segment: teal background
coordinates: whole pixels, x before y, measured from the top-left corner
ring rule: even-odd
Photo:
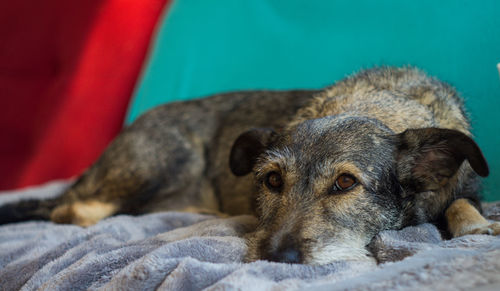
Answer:
[[[375,65],[414,65],[455,86],[464,97],[471,116],[475,136],[490,165],[491,175],[486,180],[484,194],[486,200],[500,200],[500,156],[498,148],[500,144],[500,82],[496,64],[500,62],[500,0],[469,1],[461,0],[382,1],[262,0],[180,0],[174,2],[159,29],[154,47],[130,108],[127,122],[134,120],[139,114],[152,107],[170,101],[181,100],[234,90],[259,89],[321,88],[329,85],[355,71]]]

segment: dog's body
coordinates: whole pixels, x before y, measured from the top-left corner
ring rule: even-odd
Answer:
[[[367,255],[365,247],[378,232],[424,222],[445,221],[452,236],[474,233],[500,233],[499,223],[491,224],[481,216],[478,200],[478,175],[488,176],[488,167],[479,149],[470,137],[470,127],[460,99],[451,87],[411,68],[377,68],[359,73],[321,91],[259,91],[224,94],[204,99],[166,105],[149,111],[121,133],[92,167],[61,197],[48,201],[29,201],[1,208],[2,223],[26,219],[49,218],[56,222],[90,225],[105,217],[119,213],[142,213],[165,210],[183,210],[231,214],[256,214],[260,221],[258,229],[248,237],[248,261],[262,258],[277,261],[311,263],[325,263],[344,258],[361,258]]]

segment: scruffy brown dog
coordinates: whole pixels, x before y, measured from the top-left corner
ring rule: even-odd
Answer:
[[[475,233],[500,234],[500,223],[489,223],[481,214],[477,195],[479,176],[488,176],[488,166],[479,148],[471,138],[470,127],[461,101],[453,88],[413,68],[377,68],[361,72],[321,91],[257,91],[223,94],[204,99],[161,106],[146,113],[120,134],[92,167],[86,171],[70,189],[59,198],[46,201],[26,201],[0,208],[0,223],[32,219],[48,219],[60,223],[71,223],[87,226],[116,213],[136,214],[167,210],[186,210],[235,215],[253,213],[257,215],[260,223],[256,231],[248,236],[248,260],[264,259],[283,262],[321,264],[340,259],[363,259],[367,254],[366,246],[379,231],[426,222],[444,222],[453,237]]]

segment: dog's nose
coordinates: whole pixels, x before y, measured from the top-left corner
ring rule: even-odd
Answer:
[[[300,263],[301,261],[301,252],[298,250],[294,248],[288,248],[284,249],[281,249],[272,253],[271,253],[269,257],[270,261],[289,263]]]
[[[268,260],[277,262],[294,263],[302,263],[303,255],[301,251],[300,244],[297,239],[297,238],[292,235],[288,234],[283,237],[280,244],[273,250],[270,250],[267,257]]]

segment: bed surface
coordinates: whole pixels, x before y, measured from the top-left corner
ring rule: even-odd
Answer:
[[[57,225],[50,222],[27,222],[0,226],[0,290],[85,290],[89,289],[116,290],[221,290],[273,290],[277,289],[336,290],[375,290],[386,289],[393,290],[429,288],[443,290],[467,290],[480,287],[484,290],[500,290],[500,236],[472,235],[450,240],[443,240],[437,228],[429,223],[396,231],[384,231],[371,242],[374,255],[380,263],[376,264],[374,260],[360,261],[340,261],[322,266],[295,265],[262,261],[246,264],[241,262],[247,248],[242,236],[255,226],[256,219],[248,215],[222,219],[206,215],[172,212],[164,212],[135,217],[124,215],[108,218],[91,227],[85,228],[72,225]],[[0,204],[30,197],[48,197],[56,195],[67,187],[68,182],[56,182],[44,186],[0,195]],[[489,218],[498,220],[500,216],[500,202],[486,205],[485,212]]]

